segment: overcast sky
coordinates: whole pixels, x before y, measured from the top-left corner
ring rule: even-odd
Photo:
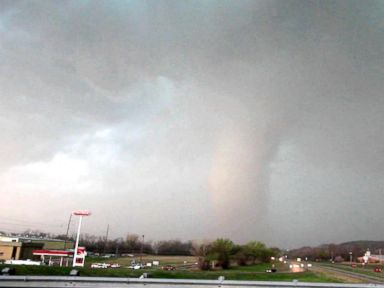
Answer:
[[[30,228],[64,234],[70,211],[87,208],[94,214],[84,221],[83,232],[103,236],[109,223],[111,238],[130,233],[146,234],[146,239],[213,239],[225,236],[240,243],[255,239],[286,248],[359,239],[383,240],[384,170],[384,1],[244,1],[8,1],[0,0],[0,230],[11,232]]]

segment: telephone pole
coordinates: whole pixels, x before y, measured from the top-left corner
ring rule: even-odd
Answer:
[[[140,264],[142,264],[143,249],[144,241],[144,235],[142,235],[141,251],[140,256]]]
[[[105,255],[106,253],[107,243],[108,239],[109,229],[109,225],[108,223],[107,227],[105,239],[104,252]]]
[[[68,242],[68,236],[70,224],[71,222],[72,214],[71,212],[69,219],[67,227],[65,240],[64,245],[64,250],[66,250],[67,240]]]

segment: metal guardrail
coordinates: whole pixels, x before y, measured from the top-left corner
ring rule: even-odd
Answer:
[[[264,287],[269,288],[273,287],[280,288],[298,287],[319,288],[329,287],[334,288],[384,288],[384,284],[353,284],[331,283],[312,283],[295,281],[289,282],[259,281],[243,281],[221,280],[206,280],[184,279],[150,279],[146,278],[142,279],[135,278],[105,277],[95,277],[45,276],[0,276],[0,287],[56,287],[124,287],[139,288],[145,286],[145,288],[203,288],[228,286],[232,287]]]

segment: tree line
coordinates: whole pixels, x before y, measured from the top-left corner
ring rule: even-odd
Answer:
[[[136,234],[129,234],[124,238],[106,239],[106,237],[92,235],[84,233],[80,235],[79,245],[86,247],[88,252],[96,254],[115,254],[116,256],[130,254],[138,254],[173,255],[196,256],[198,260],[198,265],[200,269],[207,270],[218,267],[223,269],[227,269],[234,264],[242,266],[247,265],[270,262],[272,257],[276,257],[280,255],[280,250],[277,248],[269,248],[264,243],[256,241],[249,242],[243,245],[235,244],[232,240],[228,239],[220,238],[213,241],[184,241],[178,240],[144,241],[144,237]],[[57,235],[42,233],[38,231],[28,231],[29,236],[48,236],[52,238],[60,239],[69,241],[73,243],[75,240],[75,235],[68,237],[65,235]]]
[[[144,241],[143,237],[135,234],[128,234],[125,238],[107,239],[103,237],[86,234],[80,236],[79,245],[86,247],[88,252],[103,254],[135,254],[142,253],[146,254],[169,255],[184,255],[186,256],[191,255],[192,241],[168,240],[152,242],[154,241]]]
[[[363,256],[366,251],[370,250],[372,254],[384,254],[384,241],[355,241],[351,242],[347,242],[339,244],[325,244],[315,247],[303,247],[298,249],[294,249],[287,252],[288,257],[293,259],[298,258],[306,259],[312,261],[333,261],[337,262],[350,261],[350,260],[355,261],[359,257]]]

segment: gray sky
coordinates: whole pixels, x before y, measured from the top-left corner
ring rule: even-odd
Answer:
[[[383,240],[384,168],[384,45],[384,1],[53,1],[2,1],[0,5],[0,231],[22,231],[28,227],[64,234],[69,213],[76,209],[90,209],[94,214],[84,221],[84,232],[103,235],[109,222],[112,238],[129,233],[145,234],[147,239],[195,239],[228,237],[238,242],[260,240],[272,245],[287,247],[360,239]]]

